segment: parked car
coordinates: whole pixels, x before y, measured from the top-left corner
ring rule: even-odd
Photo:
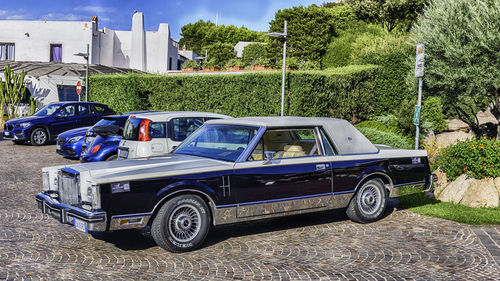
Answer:
[[[56,152],[64,157],[69,158],[79,158],[81,154],[82,150],[82,145],[83,145],[86,132],[93,127],[83,127],[79,128],[73,129],[63,132],[57,137],[56,144]]]
[[[84,151],[81,156],[81,162],[111,161],[117,159],[117,153],[119,144],[122,138],[123,131],[123,127],[129,116],[130,115],[115,115],[113,116],[107,116],[95,126],[87,132],[83,146]]]
[[[53,140],[61,133],[68,130],[76,128],[89,126],[93,125],[100,120],[102,116],[115,113],[109,107],[103,104],[90,102],[58,102],[47,105],[33,115],[28,117],[19,118],[7,121],[4,126],[3,139],[10,139],[15,143],[20,144],[28,141],[33,145],[44,145]]]
[[[120,142],[118,149],[118,159],[127,159],[160,155],[171,151],[206,121],[211,119],[232,118],[232,117],[220,114],[203,112],[186,112],[180,111],[178,112],[153,112],[134,115],[130,117],[124,127],[123,138]]]
[[[410,185],[430,188],[435,178],[430,172],[426,150],[406,150],[374,145],[353,126],[345,120],[324,118],[278,117],[243,118],[209,120],[167,156],[43,168],[43,191],[35,197],[43,213],[50,213],[62,223],[71,224],[80,231],[110,231],[151,226],[151,234],[157,244],[169,251],[178,252],[193,250],[202,244],[211,227],[231,223],[340,208],[346,208],[347,215],[354,221],[364,223],[375,221],[383,216],[388,196],[394,195],[397,187]]]

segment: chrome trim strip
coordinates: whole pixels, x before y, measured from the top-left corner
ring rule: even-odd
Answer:
[[[133,213],[131,214],[118,215],[114,215],[113,214],[112,219],[119,218],[137,217],[141,216],[145,216],[152,215],[152,213]]]
[[[400,184],[394,185],[394,187],[398,187],[407,186],[414,185],[425,184],[425,181],[416,181],[418,182],[413,182]]]

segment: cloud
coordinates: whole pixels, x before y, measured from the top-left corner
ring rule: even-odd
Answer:
[[[29,12],[25,10],[20,9],[15,11],[9,10],[0,10],[0,19],[5,20],[24,20],[32,18],[32,16]]]
[[[111,7],[93,6],[79,6],[72,9],[75,11],[82,11],[96,13],[113,13],[117,10],[116,9]]]
[[[51,13],[43,15],[42,15],[40,19],[43,20],[49,20],[47,21],[54,20],[58,20],[77,21],[90,21],[90,17],[88,16],[71,14],[55,13]]]

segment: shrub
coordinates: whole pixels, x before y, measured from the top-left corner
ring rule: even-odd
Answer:
[[[431,127],[427,130],[432,130],[436,133],[439,133],[447,129],[447,124],[445,120],[445,116],[443,113],[443,108],[442,101],[440,97],[433,97],[431,96],[424,100],[422,108],[422,119],[431,123]]]
[[[215,59],[213,59],[213,58],[205,62],[202,63],[203,67],[208,68],[213,67],[217,67],[217,65]]]
[[[252,63],[252,61],[259,59],[268,59],[267,54],[266,56],[265,44],[259,43],[248,44],[243,50],[242,55],[242,62],[246,65],[248,65]]]
[[[188,60],[186,61],[182,64],[182,68],[191,68],[198,69],[200,67],[200,63],[196,61],[192,60]]]
[[[207,49],[208,57],[215,60],[215,66],[219,67],[220,68],[226,64],[229,60],[236,57],[236,56],[234,52],[234,44],[229,43],[225,43],[217,42],[216,43],[206,46],[205,49]]]
[[[435,162],[447,175],[449,179],[454,180],[458,177],[463,174],[473,178],[480,179],[487,177],[500,177],[500,141],[485,139],[478,140],[473,140],[461,141],[456,144],[443,149],[441,153],[441,157]]]
[[[280,111],[281,89],[281,72],[255,72],[246,74],[192,75],[175,75],[167,76],[147,74],[109,75],[91,75],[90,80],[89,96],[91,100],[108,104],[114,110],[119,113],[141,109],[162,110],[186,110],[209,111],[227,114],[233,116],[261,116],[278,115]],[[286,79],[285,114],[296,116],[317,116],[342,118],[355,122],[366,119],[372,114],[371,99],[374,87],[373,81],[378,71],[377,66],[351,66],[343,68],[324,71],[300,71],[288,72]]]
[[[226,66],[230,67],[237,66],[244,66],[245,64],[241,61],[235,58],[234,58],[230,60],[226,63]]]
[[[412,147],[406,140],[405,138],[395,133],[391,132],[382,131],[375,128],[365,127],[359,127],[358,130],[369,139],[372,143],[377,144],[382,144],[387,145],[393,147],[405,149],[411,149]]]
[[[320,65],[318,62],[307,60],[309,61],[304,60],[299,63],[299,69],[302,70],[318,70],[320,69]]]
[[[385,124],[381,122],[375,121],[369,120],[371,121],[363,121],[357,124],[356,127],[359,128],[371,128],[379,130],[379,131],[390,132],[394,133],[399,134],[399,129],[397,128],[392,127],[389,125]]]

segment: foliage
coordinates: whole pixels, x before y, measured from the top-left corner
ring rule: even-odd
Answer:
[[[227,114],[233,116],[267,116],[278,115],[280,111],[281,89],[281,72],[251,72],[246,74],[204,75],[178,75],[166,76],[146,74],[106,75],[91,75],[90,80],[89,96],[91,100],[108,104],[112,109],[119,113],[128,111],[149,109],[166,111],[179,110],[186,110],[209,111]],[[355,122],[359,120],[366,119],[372,114],[371,99],[374,87],[373,82],[378,70],[376,66],[351,66],[343,68],[324,71],[296,71],[287,73],[285,113],[292,116],[317,116],[343,118]]]
[[[393,147],[405,149],[411,149],[412,147],[407,141],[404,137],[390,131],[383,131],[375,128],[367,127],[358,127],[358,130],[369,139],[372,143],[377,144],[382,144],[387,145]]]
[[[492,113],[500,120],[500,55],[500,16],[500,1],[488,0],[469,1],[465,0],[430,0],[418,22],[411,31],[412,41],[424,43],[426,47],[425,61],[426,60],[424,92],[441,96],[444,107],[451,107],[457,116],[469,125],[476,135],[481,135],[478,121],[475,117],[478,111],[485,110],[488,105],[493,104]],[[409,85],[416,87],[412,69],[408,74],[408,81]],[[414,64],[414,58],[408,61]]]
[[[345,30],[351,27],[356,24],[358,20],[350,5],[341,3],[337,5],[327,5],[331,3],[328,3],[322,6],[329,9],[327,11],[333,19],[334,26],[337,31],[341,30]]]
[[[199,69],[200,65],[201,64],[197,61],[193,60],[189,60],[185,61],[182,65],[182,68],[190,68]]]
[[[285,66],[286,66],[292,69],[298,69],[299,67],[299,63],[296,58],[292,57],[285,59]]]
[[[242,55],[242,62],[246,65],[250,65],[254,60],[261,59],[268,59],[266,52],[265,44],[257,43],[253,43],[255,44],[250,44],[246,46],[243,50]]]
[[[352,10],[359,19],[374,23],[378,23],[390,32],[398,27],[404,31],[408,31],[417,18],[417,14],[423,9],[425,0],[352,0],[350,3]]]
[[[232,67],[235,66],[244,66],[245,64],[241,61],[235,58],[234,58],[230,60],[226,63],[226,66]]]
[[[33,115],[36,111],[38,107],[39,100],[30,96],[29,98],[29,102],[28,115]]]
[[[7,113],[9,119],[15,116],[15,111],[23,97],[25,91],[24,80],[26,74],[24,70],[19,74],[12,71],[10,65],[7,64],[4,71],[4,80],[0,82],[0,108],[1,116],[3,116],[5,106],[7,106]]]
[[[214,58],[211,58],[211,59],[207,61],[202,63],[202,65],[204,68],[217,67],[217,64]]]
[[[403,194],[398,197],[399,205],[404,208],[407,208],[416,213],[423,215],[431,216],[455,221],[458,222],[476,225],[481,224],[500,224],[500,207],[492,208],[473,208],[447,202],[441,202],[433,198],[426,197],[422,191],[415,192],[415,188],[398,188]]]
[[[210,45],[204,47],[208,52],[208,58],[215,61],[215,65],[214,66],[221,68],[231,59],[236,57],[234,50],[234,44],[229,43],[225,43],[217,42]]]
[[[257,65],[270,66],[271,64],[269,60],[270,59],[262,58],[257,58],[251,61],[251,65]]]
[[[447,130],[447,124],[445,119],[445,115],[443,113],[443,108],[441,98],[437,97],[433,97],[431,96],[424,100],[422,107],[422,111],[421,118],[426,121],[430,122],[433,126],[429,129],[437,133]]]
[[[319,70],[320,68],[320,64],[318,62],[302,60],[299,64],[299,69],[302,70]]]
[[[500,177],[500,141],[492,140],[483,138],[479,140],[473,140],[461,141],[454,145],[444,148],[442,152],[442,156],[436,162],[441,169],[446,173],[449,179],[454,180],[461,175],[465,174],[472,178],[481,179],[485,177]]]
[[[195,23],[185,24],[181,29],[181,38],[179,42],[180,46],[194,51],[199,54],[205,53],[203,47],[211,45],[215,43],[229,43],[233,46],[240,41],[259,42],[264,42],[264,34],[261,32],[251,31],[244,27],[239,28],[232,25],[227,26],[221,25],[216,26],[213,22],[205,22],[200,20]]]
[[[299,60],[307,60],[319,62],[321,57],[326,51],[327,45],[330,41],[332,37],[336,35],[335,26],[335,19],[327,8],[319,7],[315,5],[307,7],[300,6],[276,11],[275,17],[270,23],[270,32],[283,32],[284,25],[284,21],[287,20],[287,32],[288,36],[287,43],[287,57],[295,57]],[[278,61],[282,56],[283,43],[275,38],[269,38],[266,47],[267,52],[273,61]]]
[[[370,121],[363,121],[357,124],[356,125],[357,128],[371,128],[375,129],[379,131],[388,132],[398,134],[401,132],[397,129],[399,128],[391,127],[390,125],[384,124],[384,123],[372,120],[368,120]]]

